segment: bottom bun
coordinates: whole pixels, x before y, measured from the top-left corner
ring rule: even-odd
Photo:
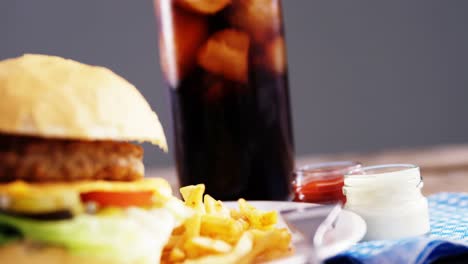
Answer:
[[[68,253],[65,249],[56,247],[43,246],[22,242],[14,242],[16,243],[11,243],[4,246],[0,246],[0,262],[3,264],[82,264],[117,263],[106,261],[93,259],[92,257],[72,255]],[[130,264],[140,264],[139,262]],[[117,264],[123,264],[122,262]]]

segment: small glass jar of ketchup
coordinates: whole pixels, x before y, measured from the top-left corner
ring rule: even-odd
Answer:
[[[305,202],[323,204],[328,204],[340,202],[344,204],[346,200],[342,190],[344,183],[344,175],[350,171],[357,169],[361,167],[361,163],[353,161],[339,161],[335,162],[330,162],[307,165],[299,168],[294,173],[294,179],[292,184],[294,195],[293,200],[299,202]]]

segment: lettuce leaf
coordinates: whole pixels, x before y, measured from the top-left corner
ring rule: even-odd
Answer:
[[[70,220],[54,221],[40,221],[17,217],[4,214],[0,214],[0,225],[13,227],[26,239],[66,248],[70,253],[88,256],[121,263],[137,261],[158,263],[162,249],[167,242],[176,222],[172,214],[163,209],[148,211],[141,209],[131,208],[121,215],[104,216],[80,215]]]

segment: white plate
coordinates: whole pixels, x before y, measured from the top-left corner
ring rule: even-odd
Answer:
[[[366,232],[366,225],[364,221],[361,217],[354,213],[343,209],[340,213],[333,229],[332,229],[326,233],[323,239],[323,245],[317,249],[316,253],[319,259],[326,259],[348,249],[363,238]],[[267,201],[251,201],[250,204],[261,210],[275,210],[279,212],[285,210],[298,209],[312,207],[317,205],[305,203]],[[303,257],[298,256],[294,256],[283,260],[273,262],[276,263],[300,263],[303,261]],[[230,208],[237,208],[237,202],[223,202]],[[286,227],[284,220],[280,219],[278,226],[281,227]],[[293,242],[295,239],[293,236]]]

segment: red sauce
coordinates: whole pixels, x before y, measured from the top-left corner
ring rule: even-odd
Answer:
[[[324,204],[335,203],[339,202],[344,203],[346,202],[346,198],[342,192],[342,188],[344,184],[344,174],[361,166],[359,162],[333,162],[329,163],[325,163],[306,166],[299,169],[295,172],[295,179],[293,183],[294,201]]]

